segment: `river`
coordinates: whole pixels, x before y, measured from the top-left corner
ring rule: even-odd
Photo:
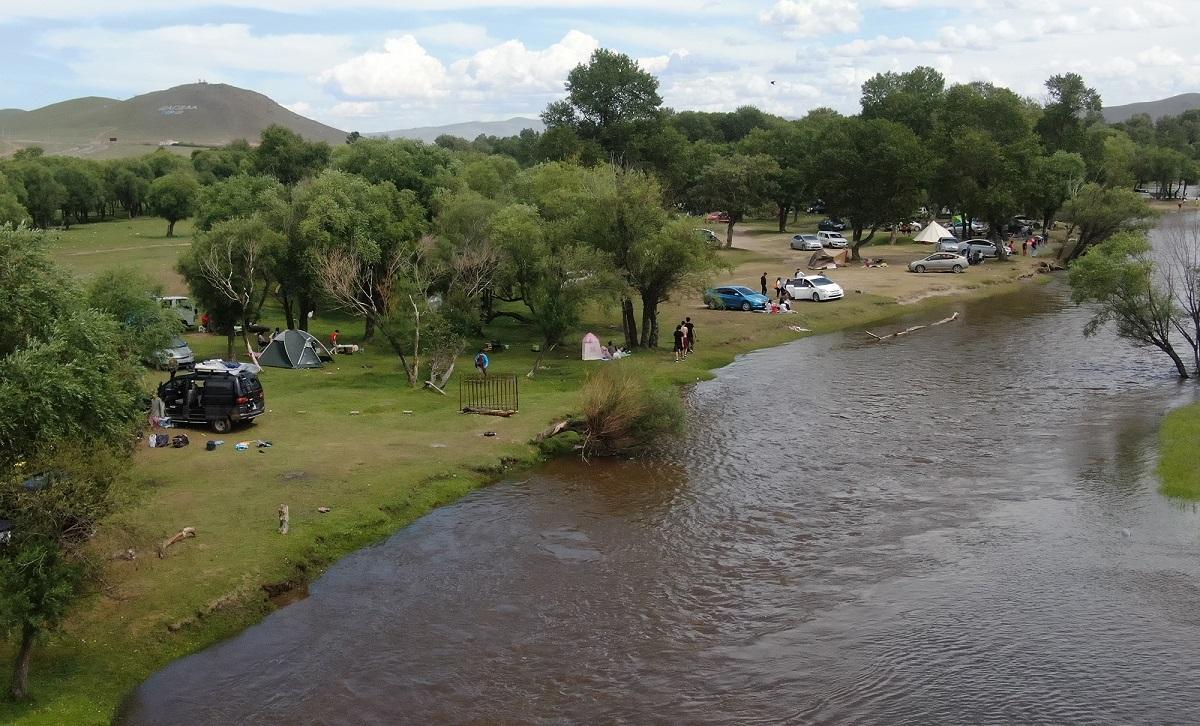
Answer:
[[[1195,680],[1200,668],[1200,513],[1157,494],[1156,429],[1165,410],[1195,397],[1195,387],[1175,383],[1167,359],[1102,336],[1082,337],[1087,312],[1069,305],[1062,280],[961,307],[958,321],[878,344],[859,332],[815,337],[742,357],[688,393],[688,434],[652,461],[559,461],[472,494],[338,563],[311,586],[311,594],[239,635],[157,672],[130,697],[122,716],[129,724],[530,722],[918,724],[1200,722]]]

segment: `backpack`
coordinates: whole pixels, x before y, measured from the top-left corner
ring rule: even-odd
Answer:
[[[178,434],[171,439],[171,446],[175,448],[181,448],[186,446],[190,443],[186,434]]]

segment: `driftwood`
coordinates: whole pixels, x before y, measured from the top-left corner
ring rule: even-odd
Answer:
[[[167,549],[172,545],[187,538],[193,538],[197,535],[194,527],[185,527],[179,532],[159,545],[157,552],[159,558],[165,558]]]
[[[431,380],[427,380],[425,383],[425,387],[429,388],[439,393],[444,396],[448,395],[443,389],[437,385]]]
[[[517,411],[506,409],[489,409],[473,407],[463,407],[462,412],[466,413],[507,417],[514,415]]]
[[[279,527],[279,534],[288,534],[290,522],[289,509],[287,504],[281,504],[278,509]]]
[[[956,312],[950,316],[941,320],[925,325],[912,326],[903,330],[882,336],[877,335],[869,331],[863,331],[875,341],[880,341],[898,337],[912,333],[922,329],[936,326],[951,322],[958,318],[960,313]]]
[[[1061,271],[1066,269],[1063,265],[1056,261],[1049,261],[1043,260],[1038,263],[1037,268],[1037,272],[1044,274],[1046,274],[1057,271]]]
[[[586,431],[586,423],[581,420],[563,420],[547,428],[535,436],[534,442],[539,443],[566,431],[575,431],[582,433]]]

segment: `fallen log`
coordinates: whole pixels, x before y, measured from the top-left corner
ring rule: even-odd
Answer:
[[[165,557],[167,548],[178,542],[186,538],[193,538],[197,535],[194,527],[184,527],[181,531],[159,545],[157,549],[157,554],[160,559]]]
[[[505,409],[487,409],[467,406],[462,409],[462,413],[466,413],[507,417],[514,415],[517,411]]]
[[[424,385],[428,388],[430,388],[444,396],[448,395],[442,388],[438,386],[431,380],[427,380]]]
[[[881,336],[875,334],[870,331],[863,331],[875,341],[880,341],[894,338],[910,334],[919,330],[944,324],[954,321],[959,317],[959,313],[955,312],[951,316],[929,324],[913,326],[887,335]]]

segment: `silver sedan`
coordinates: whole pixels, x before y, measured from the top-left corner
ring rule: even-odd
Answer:
[[[908,269],[913,272],[923,273],[929,271],[942,271],[960,273],[966,270],[969,265],[967,258],[959,254],[948,252],[938,252],[909,263]]]

